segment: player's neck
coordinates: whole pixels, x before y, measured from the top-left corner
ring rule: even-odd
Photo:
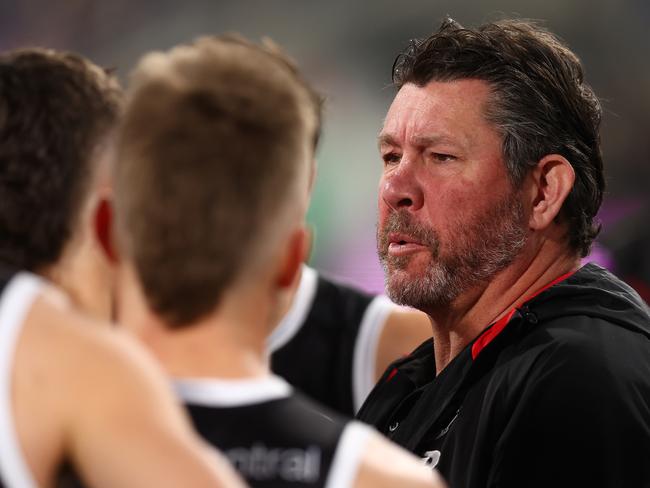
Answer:
[[[254,336],[236,332],[237,327],[244,328],[248,326],[240,322],[235,323],[207,318],[190,326],[175,330],[150,328],[147,333],[141,334],[139,338],[157,358],[170,377],[177,378],[206,378],[239,379],[263,377],[269,374],[269,365],[264,353],[265,342]]]
[[[579,267],[579,259],[567,252],[563,244],[555,241],[546,241],[536,251],[521,255],[508,267],[499,273],[489,281],[464,294],[449,306],[428,311],[433,323],[433,334],[437,371],[439,372],[487,327],[506,314],[514,307],[519,306],[534,294],[555,279]]]
[[[269,375],[268,358],[266,352],[266,326],[264,318],[269,308],[262,296],[256,296],[226,293],[220,301],[217,309],[191,324],[175,328],[171,327],[149,310],[137,291],[128,292],[128,286],[121,289],[120,312],[120,322],[130,329],[138,338],[157,358],[170,377],[178,378],[249,378]]]
[[[56,263],[38,270],[39,274],[59,287],[64,290],[76,307],[93,316],[108,321],[111,317],[112,308],[111,291],[113,278],[111,266],[105,258],[96,242],[86,234],[76,232],[74,238],[66,245],[60,258]]]

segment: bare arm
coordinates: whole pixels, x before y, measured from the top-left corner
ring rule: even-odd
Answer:
[[[242,486],[227,462],[218,454],[198,440],[172,394],[165,379],[151,358],[128,339],[115,332],[111,340],[87,346],[89,368],[79,372],[75,386],[78,393],[71,398],[83,398],[83,409],[70,409],[68,447],[75,464],[85,479],[94,487],[189,487]]]
[[[425,340],[432,337],[431,324],[427,315],[417,310],[396,307],[387,318],[381,333],[377,348],[375,374],[375,381],[378,381],[389,365],[394,361],[410,353]]]
[[[26,305],[28,311],[17,339],[12,369],[11,399],[14,423],[25,467],[18,456],[15,471],[26,485],[51,486],[64,460],[72,461],[77,472],[93,487],[119,486],[124,487],[201,487],[242,486],[228,464],[218,455],[199,441],[173,397],[167,382],[153,360],[132,341],[121,333],[91,321],[72,310],[64,297],[54,289],[46,287],[39,291],[35,301]],[[21,288],[16,289],[14,316],[31,295],[34,283],[21,277]]]
[[[414,488],[445,488],[446,484],[436,471],[426,466],[413,455],[376,433],[369,439],[359,466],[354,486],[358,488],[387,488],[407,486]]]

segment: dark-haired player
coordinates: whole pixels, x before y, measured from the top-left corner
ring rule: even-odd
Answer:
[[[94,300],[99,296],[106,297],[98,270],[103,259],[92,243],[90,230],[76,233],[84,219],[90,219],[91,202],[111,128],[119,112],[121,93],[114,81],[97,67],[77,55],[37,49],[0,53],[0,486],[24,488],[55,485],[64,466],[68,477],[71,465],[91,487],[240,486],[227,465],[196,439],[186,419],[182,416],[155,362],[121,333],[97,325],[74,310],[77,304],[100,314],[108,314],[110,300]],[[47,282],[45,277],[59,282],[70,295],[64,295]]]

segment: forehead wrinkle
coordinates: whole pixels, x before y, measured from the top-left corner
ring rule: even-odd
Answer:
[[[410,144],[416,146],[420,146],[424,147],[429,146],[440,144],[448,144],[454,146],[462,145],[462,142],[459,143],[454,137],[441,134],[436,134],[432,135],[415,135],[410,138]]]
[[[387,145],[399,147],[406,145],[420,148],[440,144],[447,144],[462,150],[469,150],[478,144],[476,131],[467,128],[467,123],[488,122],[485,116],[486,108],[491,101],[489,87],[476,80],[463,80],[459,82],[432,82],[424,87],[405,85],[397,94],[384,120],[384,125],[378,137],[378,146]],[[479,100],[478,114],[475,107],[476,100],[472,102],[473,107],[469,107],[464,95],[458,92],[462,83],[465,93],[470,87],[473,93],[485,93],[485,100]],[[459,125],[459,121],[468,120],[465,124]],[[474,86],[478,82],[480,86]]]

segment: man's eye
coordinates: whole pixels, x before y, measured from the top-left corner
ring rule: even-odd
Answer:
[[[441,153],[431,153],[431,157],[435,160],[439,162],[446,162],[453,161],[457,159],[458,158],[454,156],[449,154]]]
[[[394,164],[399,162],[401,158],[399,154],[391,152],[383,155],[382,154],[382,158],[385,164]]]

